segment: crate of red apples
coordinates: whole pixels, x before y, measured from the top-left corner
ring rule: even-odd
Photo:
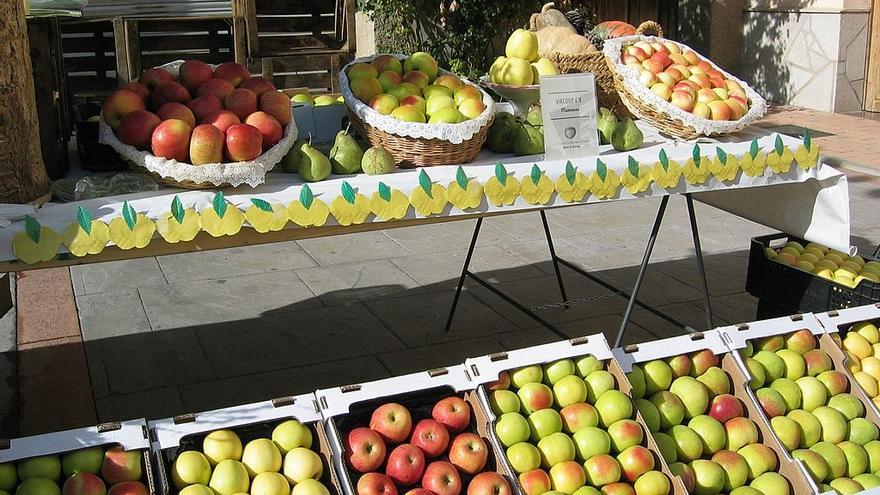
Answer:
[[[137,81],[126,84],[104,101],[100,131],[100,141],[112,147],[131,164],[146,171],[160,182],[169,185],[194,189],[245,184],[255,186],[263,182],[265,174],[288,153],[298,132],[292,118],[290,99],[262,77],[253,77],[245,66],[231,62],[220,64],[216,68],[197,60],[188,60],[146,70]]]
[[[505,476],[487,437],[485,417],[477,402],[476,395],[463,367],[459,366],[411,374],[367,383],[316,391],[317,396],[335,452],[335,460],[343,491],[351,495],[512,495],[511,484]]]

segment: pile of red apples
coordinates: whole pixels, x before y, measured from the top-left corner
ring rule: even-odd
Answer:
[[[110,96],[103,105],[103,117],[121,142],[150,152],[155,156],[198,165],[215,163],[249,161],[255,159],[282,139],[284,126],[292,119],[290,98],[277,90],[272,83],[261,77],[252,77],[247,67],[229,61],[214,68],[200,60],[189,60],[180,65],[178,78],[162,68],[146,69],[137,82],[128,83]]]
[[[749,101],[743,87],[735,80],[729,78],[708,61],[702,59],[695,52],[670,41],[639,41],[624,48],[621,54],[621,62],[639,71],[639,81],[663,100],[697,117],[719,121],[735,121],[743,117],[749,111]]]
[[[458,495],[465,492],[469,495],[511,495],[511,489],[505,478],[496,472],[484,471],[488,460],[489,448],[481,436],[468,430],[471,422],[471,409],[467,402],[455,395],[438,401],[433,408],[430,415],[414,424],[413,416],[407,408],[397,403],[387,403],[374,410],[368,426],[356,427],[348,433],[345,443],[345,457],[347,465],[355,475],[357,495]]]

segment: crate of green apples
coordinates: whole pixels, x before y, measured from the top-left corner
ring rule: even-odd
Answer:
[[[680,476],[691,493],[708,494],[726,493],[737,495],[790,495],[813,492],[814,488],[808,481],[806,471],[792,460],[759,410],[748,386],[749,379],[740,367],[738,360],[726,345],[719,332],[715,330],[617,348],[613,352],[633,385],[632,395],[672,471]]]
[[[0,446],[0,495],[156,495],[146,423],[142,419],[113,423],[106,423],[91,427],[13,439],[9,440],[7,445]]]
[[[461,365],[364,383],[316,391],[316,393],[334,449],[336,463],[344,492],[350,495],[512,495],[511,480],[507,478],[487,437],[485,413],[480,407],[473,386]]]
[[[726,340],[737,350],[741,367],[747,374],[761,412],[765,415],[777,437],[795,459],[800,461],[817,487],[814,493],[836,492],[842,494],[858,493],[868,488],[880,486],[880,444],[878,440],[880,420],[875,409],[866,405],[870,401],[859,389],[847,371],[843,352],[813,315],[807,314],[760,321],[721,328]]]
[[[880,331],[877,326],[880,322],[880,304],[872,304],[853,308],[834,310],[816,315],[822,325],[843,348],[846,359],[846,367],[860,388],[871,401],[875,408],[880,408],[880,363]]]
[[[150,429],[162,493],[169,495],[231,495],[248,493],[252,495],[340,495],[331,458],[331,452],[313,394],[305,394],[199,413],[188,414],[150,422]]]
[[[685,487],[680,478],[672,474],[642,415],[633,404],[631,386],[612,354],[602,334],[466,360],[466,366],[473,379],[481,383],[478,389],[481,400],[491,413],[489,431],[497,449],[505,451],[504,465],[512,477],[516,477],[519,491],[525,495],[540,495],[551,491],[555,495],[649,495],[686,494]]]

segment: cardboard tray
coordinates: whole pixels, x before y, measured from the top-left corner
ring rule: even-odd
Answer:
[[[231,429],[241,438],[243,446],[255,438],[271,438],[271,433],[275,426],[289,419],[296,419],[312,430],[313,440],[312,450],[316,450],[322,459],[324,469],[321,481],[333,495],[340,495],[338,479],[332,462],[333,453],[325,433],[322,417],[317,409],[317,404],[313,394],[305,394],[297,396],[282,397],[266,401],[203,412],[187,414],[149,422],[149,430],[153,451],[156,457],[156,476],[159,482],[160,494],[169,495],[179,492],[170,481],[170,469],[175,459],[182,451],[199,449],[206,434],[219,429]]]
[[[497,418],[492,411],[486,386],[497,380],[501,372],[532,365],[539,365],[561,359],[591,355],[606,363],[606,368],[615,378],[618,390],[630,395],[632,387],[614,356],[603,334],[587,336],[505,352],[497,353],[475,358],[470,358],[465,361],[468,371],[479,385],[477,390],[489,423],[485,425],[495,449],[499,451],[503,466],[510,478],[514,480],[517,493],[524,493],[516,474],[506,458],[504,449],[495,432],[494,424]],[[686,489],[681,479],[671,473],[655,441],[641,415],[634,407],[635,419],[646,433],[642,445],[651,451],[655,460],[655,468],[663,472],[670,480],[673,495],[687,495]]]
[[[849,372],[843,351],[813,314],[799,314],[790,316],[723,327],[719,329],[731,350],[735,351],[744,348],[747,342],[752,339],[776,335],[784,335],[798,330],[809,329],[818,339],[818,348],[826,352],[829,356],[832,362],[834,370],[842,372],[848,381],[847,391],[860,400],[865,410],[865,418],[880,426],[880,415],[870,399],[856,383]],[[754,397],[754,395],[747,385],[747,381],[751,376],[738,352],[731,353],[746,379],[745,389]],[[760,406],[755,408],[768,425],[769,420]],[[807,477],[810,485],[816,487],[809,493],[820,493],[811,478]],[[756,397],[754,405],[758,405]]]
[[[499,451],[488,436],[486,412],[478,400],[474,386],[463,365],[452,366],[364,383],[319,390],[316,394],[321,411],[325,418],[325,426],[334,451],[334,459],[344,495],[356,495],[357,473],[349,469],[345,461],[346,456],[344,439],[350,430],[359,426],[367,426],[374,409],[380,405],[389,402],[398,402],[409,409],[413,417],[413,426],[421,419],[429,418],[434,404],[440,399],[455,395],[465,400],[471,407],[471,423],[466,431],[480,434],[489,449],[489,455],[484,471],[494,471],[506,477],[511,486],[515,486],[515,478],[510,478],[499,461],[504,455],[503,450]],[[465,489],[472,477],[461,472],[463,485]]]
[[[737,360],[738,352],[730,349],[726,344],[720,332],[715,329],[641,344],[635,344],[612,350],[624,372],[630,372],[634,364],[686,354],[708,349],[720,357],[719,367],[730,377],[731,394],[738,398],[744,406],[744,416],[754,421],[758,427],[760,435],[759,442],[765,444],[775,452],[778,460],[777,472],[787,479],[791,485],[793,494],[817,493],[818,489],[801,462],[793,459],[774,433],[768,420],[761,410],[753,391],[748,386],[749,378]]]
[[[142,454],[142,482],[146,485],[151,495],[157,495],[157,488],[155,483],[146,421],[141,419],[104,423],[94,426],[13,439],[0,439],[0,463],[13,462],[37,456],[60,454],[89,447],[121,445],[125,450],[140,450]]]

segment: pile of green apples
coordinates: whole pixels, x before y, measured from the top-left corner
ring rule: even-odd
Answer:
[[[775,261],[807,272],[850,288],[854,288],[863,281],[880,283],[880,262],[873,260],[866,260],[859,255],[851,256],[846,253],[834,250],[817,243],[808,243],[804,245],[796,241],[790,241],[778,250],[768,247],[764,249],[767,257]]]
[[[613,374],[606,370],[603,362],[591,355],[576,359],[563,359],[540,366],[527,366],[502,375],[499,381],[489,387],[491,406],[497,417],[493,427],[497,437],[506,450],[506,459],[518,476],[524,495],[539,495],[547,493],[573,495],[665,495],[671,492],[671,481],[661,470],[661,463],[647,447],[646,433],[636,418],[636,411],[629,396],[621,391]]]
[[[310,429],[295,420],[287,420],[274,427],[270,438],[256,438],[244,444],[234,431],[227,429],[216,430],[205,436],[200,450],[184,450],[174,460],[171,467],[172,482],[179,495],[231,495],[248,493],[252,495],[330,495],[329,490],[319,481],[323,475],[323,463],[321,457],[312,449],[313,437]]]
[[[736,495],[789,495],[790,484],[777,472],[778,460],[775,452],[760,441],[759,430],[754,420],[746,415],[744,406],[731,392],[731,379],[728,373],[719,367],[719,357],[710,350],[703,351],[650,361],[637,365],[627,375],[633,387],[632,397],[672,472],[680,476],[690,492],[699,495],[715,495],[721,493]]]
[[[847,495],[880,485],[880,446],[878,426],[865,418],[865,406],[859,398],[849,393],[852,384],[846,374],[836,369],[832,360],[826,352],[819,348],[817,338],[808,330],[800,330],[793,333],[762,338],[740,351],[751,377],[750,385],[777,436],[795,459],[799,459],[823,492],[830,491]]]

